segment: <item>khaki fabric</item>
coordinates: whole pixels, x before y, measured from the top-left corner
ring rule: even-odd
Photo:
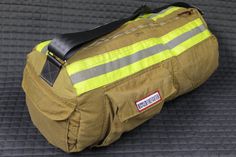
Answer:
[[[50,143],[58,147],[67,152],[78,152],[88,147],[101,146],[106,146],[119,139],[122,134],[135,128],[160,112],[164,102],[171,100],[198,87],[208,79],[218,66],[218,58],[219,56],[217,38],[213,35],[199,43],[188,49],[179,55],[170,58],[142,70],[124,78],[103,86],[78,95],[75,90],[65,67],[63,67],[52,88],[44,80],[39,77],[46,59],[46,55],[39,52],[35,49],[28,55],[22,85],[26,95],[26,100],[32,120],[34,124]],[[187,9],[183,8],[165,17],[155,21],[148,19],[142,19],[125,24],[115,31],[86,45],[66,63],[69,64],[79,60],[106,53],[106,52],[130,45],[137,42],[154,37],[160,37],[192,20],[199,18],[203,21],[205,27],[207,28],[205,21],[196,9]],[[153,105],[142,111],[137,110],[136,103],[151,94],[157,92],[160,94],[160,100]],[[133,28],[138,28],[141,24],[145,26],[128,33],[123,33]],[[120,37],[113,38],[118,35]]]

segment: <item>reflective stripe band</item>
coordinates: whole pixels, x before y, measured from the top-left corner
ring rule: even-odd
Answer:
[[[47,46],[50,44],[51,40],[49,40],[47,41],[41,42],[41,43],[37,45],[35,49],[36,49],[36,51],[44,53],[42,52],[45,52],[46,54],[47,48]]]
[[[196,23],[192,21],[191,23],[196,26],[190,30],[181,34],[180,31],[182,31],[183,27],[176,29],[175,32],[180,35],[175,37],[174,39],[170,40],[163,38],[171,35],[169,33],[166,35],[159,38],[152,38],[152,42],[156,44],[147,48],[137,51],[131,55],[129,55],[118,60],[104,64],[82,71],[71,76],[74,86],[78,95],[83,93],[97,88],[108,84],[128,76],[133,74],[139,71],[149,67],[162,61],[172,57],[178,55],[200,42],[206,39],[212,35],[202,24],[197,26]],[[162,42],[169,41],[165,43]]]
[[[73,84],[81,82],[87,79],[101,75],[118,69],[138,61],[145,58],[161,52],[165,50],[172,49],[174,48],[181,43],[185,41],[193,36],[202,32],[206,29],[205,28],[202,24],[201,26],[195,28],[190,31],[185,33],[164,45],[165,44],[159,44],[154,46],[147,49],[142,50],[131,55],[117,60],[88,69],[80,72],[70,76]]]
[[[152,19],[156,21],[156,20],[167,16],[176,11],[181,9],[181,7],[169,7],[165,9],[158,13],[151,13],[140,16],[133,21],[137,21],[144,18]]]
[[[172,13],[176,11],[181,9],[181,7],[170,7],[166,9],[161,11],[162,12],[155,14],[151,14],[153,15],[147,18],[154,20],[155,22],[156,20],[164,17],[171,14]]]
[[[175,38],[199,26],[203,24],[203,22],[199,18],[188,23],[181,27],[174,30],[163,36],[159,38],[152,38],[138,42],[128,46],[118,49],[102,54],[74,62],[66,66],[68,74],[72,75],[81,71],[100,65],[119,59],[137,52],[141,50],[146,49],[158,44],[159,43],[165,44],[169,42]]]
[[[140,60],[153,55],[162,51],[167,50],[167,49],[164,45],[160,44],[150,48],[142,50],[130,56],[128,56],[118,60],[104,64],[90,69],[82,71],[71,76],[71,79],[73,84],[81,82],[90,78],[94,77],[110,72],[118,69],[136,62]]]
[[[177,49],[181,49],[179,48],[187,45],[187,47],[182,49],[182,52],[173,52],[169,50],[165,50],[160,53],[157,53],[157,54],[146,58],[140,61],[134,63],[128,66],[126,66],[111,72],[91,78],[85,81],[83,81],[74,85],[74,87],[78,95],[97,88],[108,84],[128,76],[153,65],[167,59],[180,54],[184,51],[202,41],[209,37],[211,35],[209,31],[205,29],[205,31],[199,34],[180,45]]]
[[[172,53],[174,56],[178,56],[179,55],[183,52],[187,50],[197,44],[201,42],[202,41],[203,41],[211,36],[211,34],[207,28],[206,30],[201,33],[198,34],[194,36],[188,40],[187,40],[174,48],[173,50],[172,48]]]

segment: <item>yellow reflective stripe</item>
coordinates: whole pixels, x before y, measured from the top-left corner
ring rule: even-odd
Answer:
[[[156,38],[150,38],[150,39],[138,42],[134,44],[118,49],[96,56],[87,58],[83,60],[78,61],[66,66],[67,71],[69,75],[71,75],[80,71],[87,69],[103,64],[119,59],[132,54],[136,52],[153,46],[161,42],[160,39]]]
[[[109,73],[104,74],[97,77],[92,78],[82,82],[75,84],[74,87],[76,89],[76,93],[79,95],[87,91],[100,87],[113,82],[122,78],[126,76],[128,76],[143,69],[148,67],[154,64],[159,61],[160,61],[169,56],[171,58],[170,53],[163,53],[163,52],[167,52],[170,50],[165,50],[161,53],[151,56],[140,61],[134,63],[128,66],[126,66],[117,70],[113,71]],[[132,69],[132,70],[129,69],[133,68]]]
[[[116,60],[135,53],[138,51],[151,47],[159,43],[167,43],[172,40],[178,36],[187,32],[190,30],[199,26],[203,23],[200,18],[197,19],[192,21],[183,26],[178,28],[159,38],[152,38],[142,41],[136,43],[125,47],[108,52],[107,52],[103,54],[91,57],[81,60],[72,63],[66,66],[67,71],[69,75],[71,75],[78,72],[103,64]]]
[[[118,80],[125,77],[133,74],[137,72],[153,65],[169,58],[179,55],[186,50],[199,43],[212,35],[211,34],[207,29],[203,32],[198,34],[193,37],[182,43],[176,47],[170,50],[165,50],[152,56],[146,58],[134,63],[124,67],[108,73],[95,77],[89,79],[85,81],[75,84],[74,87],[76,89],[76,93],[79,95],[83,93],[91,90],[108,84]]]
[[[52,40],[49,40],[42,42],[37,45],[36,45],[35,49],[37,50],[35,51],[41,52],[45,46],[47,46],[51,41]]]
[[[150,14],[145,14],[138,17],[134,20],[132,21],[137,21],[144,18],[147,18],[153,15],[152,13],[148,13]],[[130,20],[130,22],[131,22],[131,21]]]
[[[165,12],[161,14],[159,14],[156,16],[152,18],[151,19],[155,21],[158,19],[162,18],[168,15],[169,15],[174,12],[181,9],[181,7],[172,7]]]
[[[161,37],[164,44],[165,43],[166,43],[183,34],[203,24],[202,20],[199,18],[197,19],[192,21],[186,24],[185,25],[174,30]]]
[[[147,18],[151,16],[153,14],[145,14],[139,17],[140,18]]]
[[[164,12],[154,13],[150,13],[142,15],[131,21],[127,22],[128,23],[135,21],[139,21],[138,20],[150,18],[152,16],[156,14],[157,15],[157,19],[155,19],[155,20],[165,17],[169,15],[175,11],[176,11],[182,8],[183,7],[170,7],[164,10],[162,11]],[[154,20],[153,17],[152,19]]]
[[[202,25],[191,30],[177,37],[169,42],[165,44],[161,43],[153,46],[153,47],[142,50],[130,55],[123,58],[118,59],[114,61],[91,68],[74,74],[70,76],[72,83],[75,84],[86,80],[90,78],[99,76],[100,75],[114,71],[125,66],[127,66],[131,64],[141,60],[147,57],[154,55],[163,51],[167,49],[172,49],[179,45],[185,41],[206,30],[206,28],[202,23]]]
[[[203,31],[203,32],[196,35],[188,40],[185,41],[171,50],[174,55],[176,56],[180,54],[188,49],[192,47],[198,43],[199,43],[204,40],[211,36],[211,32],[210,34],[209,30],[207,30]]]

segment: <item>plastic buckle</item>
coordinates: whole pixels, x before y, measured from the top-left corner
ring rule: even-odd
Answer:
[[[65,62],[60,61],[57,57],[49,52],[47,56],[47,58],[43,68],[41,72],[41,73],[40,77],[45,81],[51,86],[53,86],[53,85],[57,78],[60,72],[61,68],[64,63]]]

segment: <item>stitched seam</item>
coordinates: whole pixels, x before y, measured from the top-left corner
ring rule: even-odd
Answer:
[[[68,121],[67,136],[67,143],[68,151],[70,151],[74,149],[75,148],[78,141],[78,139],[76,138],[78,138],[80,123],[80,115],[81,117],[79,110],[78,111],[77,107],[70,117]],[[76,132],[75,134],[72,132],[73,128],[76,128]],[[75,137],[73,140],[70,136],[70,135],[72,136],[76,136]],[[79,117],[77,121],[77,119],[72,119],[78,116]],[[70,141],[71,143],[68,142]],[[72,122],[73,121],[75,122]]]

